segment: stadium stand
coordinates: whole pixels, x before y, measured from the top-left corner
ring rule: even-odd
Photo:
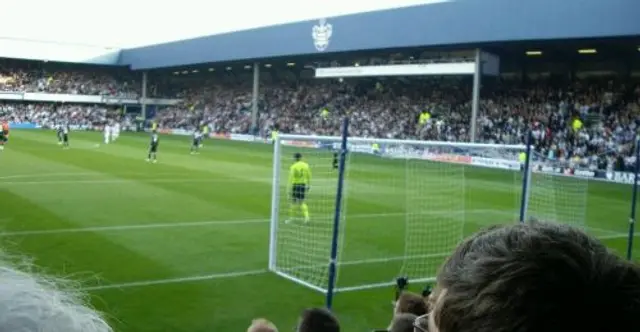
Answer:
[[[480,112],[478,117],[479,141],[488,143],[515,144],[523,142],[526,131],[533,128],[537,151],[543,155],[591,170],[612,168],[629,169],[635,164],[632,148],[638,121],[636,115],[640,110],[640,83],[632,81],[620,82],[610,78],[601,78],[594,80],[579,80],[563,84],[549,80],[542,80],[527,84],[506,79],[483,86]],[[351,118],[353,136],[452,141],[468,141],[471,83],[463,79],[450,78],[427,80],[367,80],[338,82],[301,80],[293,84],[272,83],[264,86],[259,101],[259,134],[265,138],[276,124],[282,132],[311,135],[338,135],[340,118],[347,115]],[[183,104],[166,107],[155,116],[160,128],[192,130],[202,123],[208,125],[214,133],[249,133],[251,125],[251,91],[247,81],[237,80],[226,84],[209,85],[206,80],[191,82],[181,89],[179,84],[172,84],[177,97],[183,97]],[[113,108],[103,105],[14,103],[5,101],[0,107],[15,122],[34,122],[44,126],[52,126],[56,119],[68,119],[72,125],[88,126],[102,124],[107,118],[107,109],[113,114]],[[54,90],[70,93],[78,92],[72,86],[97,87],[102,85],[75,72],[59,73],[53,81],[57,87],[68,87],[72,90]],[[3,88],[10,90],[18,87],[35,88],[40,84],[47,90],[46,79],[21,80],[25,72],[20,69],[5,69]],[[129,81],[113,81],[111,88],[104,90],[91,87],[91,91],[128,91]],[[432,115],[428,122],[419,125],[418,116],[425,110]],[[578,119],[584,124],[579,130],[573,130],[572,123]],[[322,109],[330,110],[326,117],[319,116]],[[127,117],[127,126],[131,124],[131,117]]]
[[[107,137],[108,124],[117,121],[125,130],[153,131],[154,142],[157,142],[156,128],[162,134],[176,133],[177,135],[201,134],[193,132],[205,126],[211,135],[227,139],[235,135],[266,143],[274,132],[307,136],[340,136],[344,117],[350,118],[349,135],[368,138],[520,145],[533,138],[532,147],[543,160],[562,166],[557,178],[565,178],[564,167],[593,173],[589,177],[606,182],[611,177],[630,174],[639,165],[635,154],[640,136],[640,64],[634,47],[639,47],[634,23],[615,25],[613,28],[607,22],[637,22],[637,18],[620,17],[624,0],[611,0],[607,8],[593,7],[580,20],[570,20],[577,6],[590,7],[577,0],[554,3],[551,0],[525,1],[515,11],[508,0],[491,0],[493,11],[480,6],[479,2],[457,1],[440,5],[398,10],[387,16],[374,14],[335,19],[340,38],[332,38],[333,26],[325,19],[121,51],[116,63],[100,65],[0,58],[0,121],[19,128],[23,123],[39,129],[104,130]],[[434,280],[439,284],[429,296],[398,291],[389,331],[574,331],[638,330],[638,285],[640,284],[638,265],[621,260],[595,238],[573,227],[536,222],[483,229],[455,248]],[[246,196],[245,184],[253,191],[267,193],[256,199],[264,211],[270,178],[248,179],[246,184],[229,175],[227,167],[254,173],[252,165],[237,165],[235,159],[245,159],[242,151],[217,170],[217,155],[208,159],[174,153],[172,161],[158,166],[173,178],[164,179],[141,162],[110,177],[84,180],[84,184],[110,183],[118,190],[122,184],[138,183],[134,171],[146,177],[126,198],[139,205],[130,209],[151,215],[146,225],[104,224],[103,219],[79,231],[64,220],[65,209],[51,209],[51,220],[63,215],[42,230],[10,224],[6,235],[88,234],[82,245],[109,242],[120,256],[105,264],[117,264],[127,254],[142,257],[149,265],[140,264],[140,270],[157,267],[164,280],[152,280],[144,272],[130,280],[129,270],[105,286],[99,283],[88,286],[89,291],[222,279],[237,272],[217,274],[206,263],[226,259],[224,252],[211,259],[215,241],[211,248],[180,248],[169,256],[176,261],[164,261],[166,254],[132,236],[135,248],[126,247],[127,236],[114,240],[99,233],[135,229],[139,231],[162,227],[169,235],[156,235],[163,245],[179,237],[170,228],[174,226],[162,218],[185,218],[183,211],[154,210],[154,207],[141,206],[153,200],[173,203],[172,183],[181,186],[178,192],[185,203],[196,202],[194,209],[208,214],[210,202],[206,189],[225,191],[227,182],[242,187],[241,197],[224,197],[224,207],[233,219],[235,210],[256,202]],[[184,303],[171,303],[164,313],[130,310],[136,315],[142,312],[156,320],[148,330],[171,331],[163,324],[181,330],[228,330],[232,323],[239,328],[238,318],[264,317],[252,321],[247,332],[276,332],[295,318],[289,309],[307,307],[311,303],[297,303],[298,297],[287,294],[277,299],[255,298],[256,288],[278,288],[267,282],[246,293],[244,287],[230,286],[245,307],[234,307],[236,299],[217,298],[223,282],[216,282],[216,292],[195,292],[185,301],[189,319],[162,320]],[[57,181],[24,181],[16,184],[24,174],[8,175],[1,183],[21,197],[25,210],[40,204],[60,204],[66,178],[79,169],[91,171],[90,177],[138,158],[138,146],[147,139],[136,136],[129,145],[97,145],[85,137],[79,141],[91,142],[63,156],[39,147],[46,138],[31,139],[31,150],[44,151],[42,159],[53,159],[42,168],[65,164],[70,154],[69,173],[60,172],[63,176],[46,202],[34,202],[31,206],[26,198],[49,190],[11,189],[23,185],[45,184]],[[474,62],[473,72],[464,75],[355,75],[316,80],[316,68],[361,70],[362,66],[462,65]],[[374,325],[357,315],[338,321],[340,314],[316,307],[302,312],[295,329],[302,332],[335,332],[354,326]],[[631,36],[636,39],[602,43],[602,58],[582,60],[573,44],[520,42],[521,40],[583,40],[595,37]],[[10,293],[11,280],[17,276],[45,290],[42,303],[65,294],[42,277],[21,272],[0,260],[9,272],[4,285]],[[62,310],[69,306],[87,315],[77,324],[96,324],[92,330],[111,331],[101,316],[75,297],[62,297]],[[390,184],[412,182],[405,179],[390,179],[385,185],[367,179],[349,189],[387,196]],[[518,187],[489,179],[475,187],[495,185],[505,192],[526,185],[524,162],[513,167],[513,181]],[[230,305],[212,315],[221,322],[201,322],[198,299],[213,300],[216,306]],[[568,189],[554,184],[555,176],[543,196],[554,208],[563,209],[560,192]],[[600,230],[602,238],[627,240],[629,258],[631,257],[633,227],[628,238],[622,227]],[[338,153],[333,145],[333,168],[324,174],[313,174],[333,186],[344,165],[338,166]],[[451,27],[452,32],[435,29],[452,23],[452,16],[439,10],[460,6],[453,17],[466,23],[464,30],[474,27],[474,31],[460,31],[460,26]],[[179,265],[195,256],[207,256],[205,265],[194,259],[198,276],[183,275]],[[343,307],[364,312],[370,310],[380,317],[389,312],[347,299]],[[483,65],[492,62],[481,57],[494,55],[509,72],[485,73]],[[623,199],[606,197],[610,192],[595,196],[601,206],[616,205]],[[373,197],[362,210],[378,208],[382,214],[393,214]],[[538,61],[524,55],[530,47],[544,49],[545,56]],[[297,234],[315,241],[316,223]],[[240,252],[254,250],[253,243],[228,244]],[[83,152],[97,160],[110,160],[94,170]],[[442,51],[442,45],[467,45],[469,50]],[[54,332],[74,330],[64,325],[73,321],[64,317]],[[334,188],[324,197],[332,216]],[[282,36],[299,36],[304,32],[305,39],[282,43]],[[460,194],[433,194],[458,203]],[[167,139],[166,146],[177,150],[183,141]],[[257,224],[267,220],[243,218],[238,224]],[[465,204],[461,211],[446,210],[445,213],[474,214]],[[184,173],[198,173],[199,177],[186,181],[179,177]],[[261,171],[270,170],[269,153],[259,156],[266,161]],[[532,30],[527,19],[547,22]],[[291,318],[283,319],[274,308],[281,306]],[[267,269],[239,273],[244,277],[261,274]],[[416,193],[404,187],[403,202]],[[185,162],[205,160],[205,163],[183,168]],[[513,13],[513,19],[495,16],[504,11]],[[486,287],[492,287],[493,296],[481,297]],[[505,23],[491,30],[485,21]],[[107,196],[114,195],[106,189],[103,206],[112,203]],[[574,30],[561,34],[558,27],[571,26]],[[364,176],[375,177],[377,170],[372,167]],[[254,304],[273,300],[274,303],[258,308]],[[547,7],[565,15],[548,15]],[[117,314],[131,309],[125,306],[113,310]],[[602,22],[606,33],[601,33],[595,21]],[[155,298],[152,290],[138,297]],[[78,219],[84,219],[86,211],[78,209]],[[529,296],[513,296],[514,288]],[[376,239],[363,232],[368,244]],[[259,212],[238,213],[253,218]],[[611,328],[612,316],[621,328]],[[506,219],[487,220],[485,223],[506,222]],[[314,195],[324,188],[313,184]],[[115,317],[115,326],[128,328]],[[46,250],[56,253],[58,242]],[[632,50],[622,56],[619,47]],[[415,18],[430,15],[425,23]],[[115,213],[107,217],[111,221],[120,217]],[[39,151],[28,162],[39,160]],[[278,225],[278,214],[269,221]],[[82,196],[82,184],[74,199]],[[142,320],[140,331],[150,322]],[[450,178],[465,178],[455,172]],[[334,245],[338,240],[337,231],[333,234]],[[132,306],[140,306],[133,295]],[[578,193],[586,197],[588,188]],[[514,271],[524,275],[514,279]],[[275,190],[280,188],[274,175]],[[487,202],[472,202],[479,207]],[[392,30],[388,22],[397,23]],[[182,224],[199,224],[190,220]],[[307,248],[295,249],[303,254]],[[477,111],[473,124],[471,114]]]
[[[3,59],[0,63],[0,91],[9,92],[37,92],[61,94],[86,95],[99,95],[137,98],[140,94],[140,81],[134,79],[132,73],[124,69],[105,68],[94,66],[70,65]]]

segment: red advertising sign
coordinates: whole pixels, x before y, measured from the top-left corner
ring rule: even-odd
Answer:
[[[472,156],[467,156],[451,154],[433,154],[425,152],[423,155],[423,158],[429,160],[444,162],[464,164],[472,164]]]

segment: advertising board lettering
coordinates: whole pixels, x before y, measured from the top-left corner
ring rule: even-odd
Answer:
[[[633,184],[634,182],[634,174],[629,172],[607,172],[606,174],[606,178],[611,181],[618,183],[627,184]]]

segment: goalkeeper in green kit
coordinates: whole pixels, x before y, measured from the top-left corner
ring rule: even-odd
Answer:
[[[294,158],[295,162],[291,165],[289,175],[289,184],[291,192],[291,203],[289,215],[289,219],[284,222],[288,223],[293,220],[297,210],[301,212],[304,218],[305,223],[309,221],[309,210],[305,201],[307,192],[310,188],[311,172],[309,164],[302,160],[302,155],[299,153],[295,153]]]

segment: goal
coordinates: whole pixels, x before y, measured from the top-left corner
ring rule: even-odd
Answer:
[[[586,219],[589,180],[585,178],[575,177],[567,163],[549,159],[544,156],[534,152],[531,159],[532,164],[529,173],[527,219],[567,224],[588,231]]]
[[[527,148],[522,145],[501,145],[345,137],[309,136],[280,134],[274,142],[272,202],[269,259],[269,269],[278,275],[331,297],[333,293],[394,285],[398,276],[408,277],[411,282],[429,282],[434,280],[438,268],[466,234],[487,225],[516,222],[523,217],[521,211],[523,187],[526,183],[518,157]],[[308,223],[300,216],[299,207],[292,203],[288,173],[296,152],[310,165],[312,176],[306,199],[310,216]],[[335,160],[342,156],[343,166],[335,168]]]

